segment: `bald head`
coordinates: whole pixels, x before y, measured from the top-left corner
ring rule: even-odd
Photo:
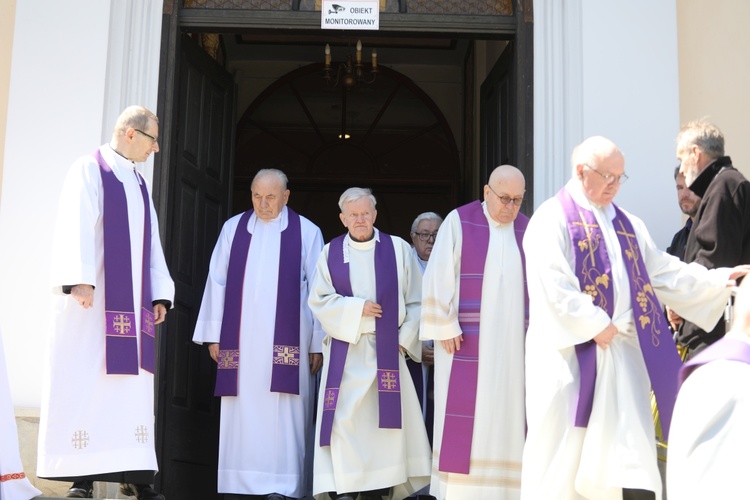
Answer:
[[[489,178],[489,183],[493,188],[498,184],[503,182],[514,181],[522,183],[525,188],[525,179],[523,173],[517,168],[511,165],[506,164],[497,167],[494,169]]]
[[[510,165],[501,165],[495,169],[491,174],[488,183],[484,188],[484,198],[487,211],[492,219],[501,224],[507,224],[513,222],[517,215],[525,193],[525,179],[521,171],[515,167]]]

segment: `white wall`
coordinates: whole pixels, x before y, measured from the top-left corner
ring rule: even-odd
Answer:
[[[42,367],[45,360],[50,318],[49,254],[60,186],[71,163],[108,140],[118,112],[128,104],[144,104],[156,112],[162,4],[159,0],[69,0],[65,2],[51,2],[47,0],[25,0],[17,3],[7,113],[7,131],[4,140],[3,178],[0,210],[0,327],[5,345],[11,390],[15,406],[39,407],[40,401]]]
[[[673,0],[642,0],[623,2],[615,1],[585,0],[583,12],[583,136],[604,135],[614,140],[625,154],[626,171],[630,178],[620,189],[616,202],[645,221],[650,233],[660,248],[665,249],[674,234],[682,225],[682,216],[677,203],[673,173],[677,162],[675,158],[675,138],[679,125],[679,83],[678,79],[676,6]]]
[[[674,141],[679,125],[676,7],[674,0],[633,0],[626,2],[610,0],[576,0],[560,2],[553,0],[535,0],[535,174],[540,181],[535,192],[537,205],[553,194],[570,176],[569,158],[573,147],[591,135],[605,135],[618,144],[626,157],[626,171],[631,179],[621,187],[615,202],[644,220],[658,246],[664,249],[683,222],[677,205],[673,177],[675,165]],[[544,180],[554,178],[555,184]]]
[[[95,0],[75,0],[64,2],[49,2],[45,0],[26,0],[17,4],[11,72],[0,218],[0,291],[0,324],[3,332],[11,389],[15,406],[39,406],[42,370],[48,334],[49,310],[48,264],[51,238],[60,186],[67,169],[74,159],[92,150],[100,143],[109,20],[109,3]]]
[[[746,146],[750,131],[750,100],[747,95],[750,84],[750,32],[747,28],[750,17],[750,2],[739,0],[679,0],[677,13],[678,24],[680,89],[680,113],[681,123],[705,117],[716,124],[725,135],[725,152],[732,158],[734,166],[750,179],[750,151]]]

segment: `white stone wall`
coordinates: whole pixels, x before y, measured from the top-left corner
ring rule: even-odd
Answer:
[[[161,2],[157,0],[72,0],[64,2],[51,2],[44,0],[24,0],[16,5],[3,170],[2,196],[0,200],[0,288],[0,320],[4,334],[11,389],[15,406],[38,407],[40,403],[41,375],[49,329],[49,303],[48,268],[51,239],[61,184],[71,162],[109,140],[114,122],[121,109],[130,104],[144,104],[156,112],[161,25]]]
[[[750,85],[750,31],[746,28],[750,17],[750,2],[734,0],[680,0],[677,5],[680,89],[680,119],[681,123],[705,117],[716,124],[725,135],[725,151],[732,159],[734,165],[750,179],[750,151],[746,146],[750,131],[750,100],[747,96]]]
[[[615,202],[644,220],[658,246],[664,249],[683,222],[677,205],[673,177],[675,165],[674,138],[679,127],[676,6],[673,0],[633,0],[626,2],[591,0],[535,0],[535,198],[537,205],[553,195],[570,177],[569,157],[574,146],[591,135],[605,135],[618,144],[626,157],[626,171],[630,179],[620,190]]]
[[[0,318],[6,349],[8,370],[14,402],[17,406],[39,407],[41,376],[48,334],[49,308],[48,264],[51,238],[60,186],[69,164],[101,143],[109,20],[109,2],[93,0],[76,0],[69,2],[48,2],[44,0],[26,0],[17,4],[10,83],[0,219],[0,271]]]

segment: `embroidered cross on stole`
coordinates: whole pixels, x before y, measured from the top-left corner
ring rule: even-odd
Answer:
[[[127,201],[124,187],[97,149],[92,154],[98,164],[103,186],[103,228],[104,250],[106,361],[106,374],[126,374],[137,375],[139,371],[135,308],[133,298],[130,233]],[[150,269],[151,237],[151,217],[149,195],[143,178],[134,170],[139,183],[144,206],[143,237],[141,280],[140,341],[140,367],[152,373],[155,369],[155,320],[153,312]]]
[[[375,250],[376,300],[382,308],[382,318],[376,318],[376,345],[379,421],[379,428],[401,428],[401,409],[398,335],[399,331],[398,317],[399,301],[398,273],[395,253],[391,237],[383,232],[378,232]],[[323,398],[324,407],[321,423],[320,446],[330,446],[334,417],[348,349],[348,343],[332,338],[326,385]],[[329,245],[328,266],[333,284],[337,294],[352,297],[349,263],[344,257],[344,245],[349,245],[345,234],[332,240]]]
[[[287,226],[281,233],[273,350],[272,361],[271,392],[299,394],[300,334],[300,295],[299,291],[301,272],[301,227],[300,216],[287,207]],[[247,228],[253,209],[242,214],[233,239],[227,273],[224,308],[220,337],[220,346],[215,393],[216,396],[238,396],[238,374],[240,359],[240,331],[242,316],[242,299],[244,288],[245,272],[252,235]]]

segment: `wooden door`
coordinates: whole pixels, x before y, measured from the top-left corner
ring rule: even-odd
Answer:
[[[213,396],[216,369],[204,346],[197,346],[192,339],[213,248],[220,230],[229,213],[232,177],[233,113],[233,79],[225,70],[206,54],[187,36],[179,41],[177,69],[174,81],[174,111],[170,117],[172,130],[167,179],[169,187],[165,249],[170,271],[176,286],[175,308],[168,314],[167,326],[159,341],[160,363],[158,378],[157,449],[161,471],[156,482],[168,499],[218,499],[216,484],[218,454],[219,400]]]
[[[519,168],[526,178],[526,195],[520,211],[529,214],[533,205],[531,196],[533,191],[531,164],[521,163],[522,158],[518,153],[519,136],[518,101],[516,96],[515,55],[515,43],[509,42],[480,88],[480,112],[479,116],[480,132],[480,163],[479,168],[481,183],[485,184],[495,167],[505,164],[509,164]]]

